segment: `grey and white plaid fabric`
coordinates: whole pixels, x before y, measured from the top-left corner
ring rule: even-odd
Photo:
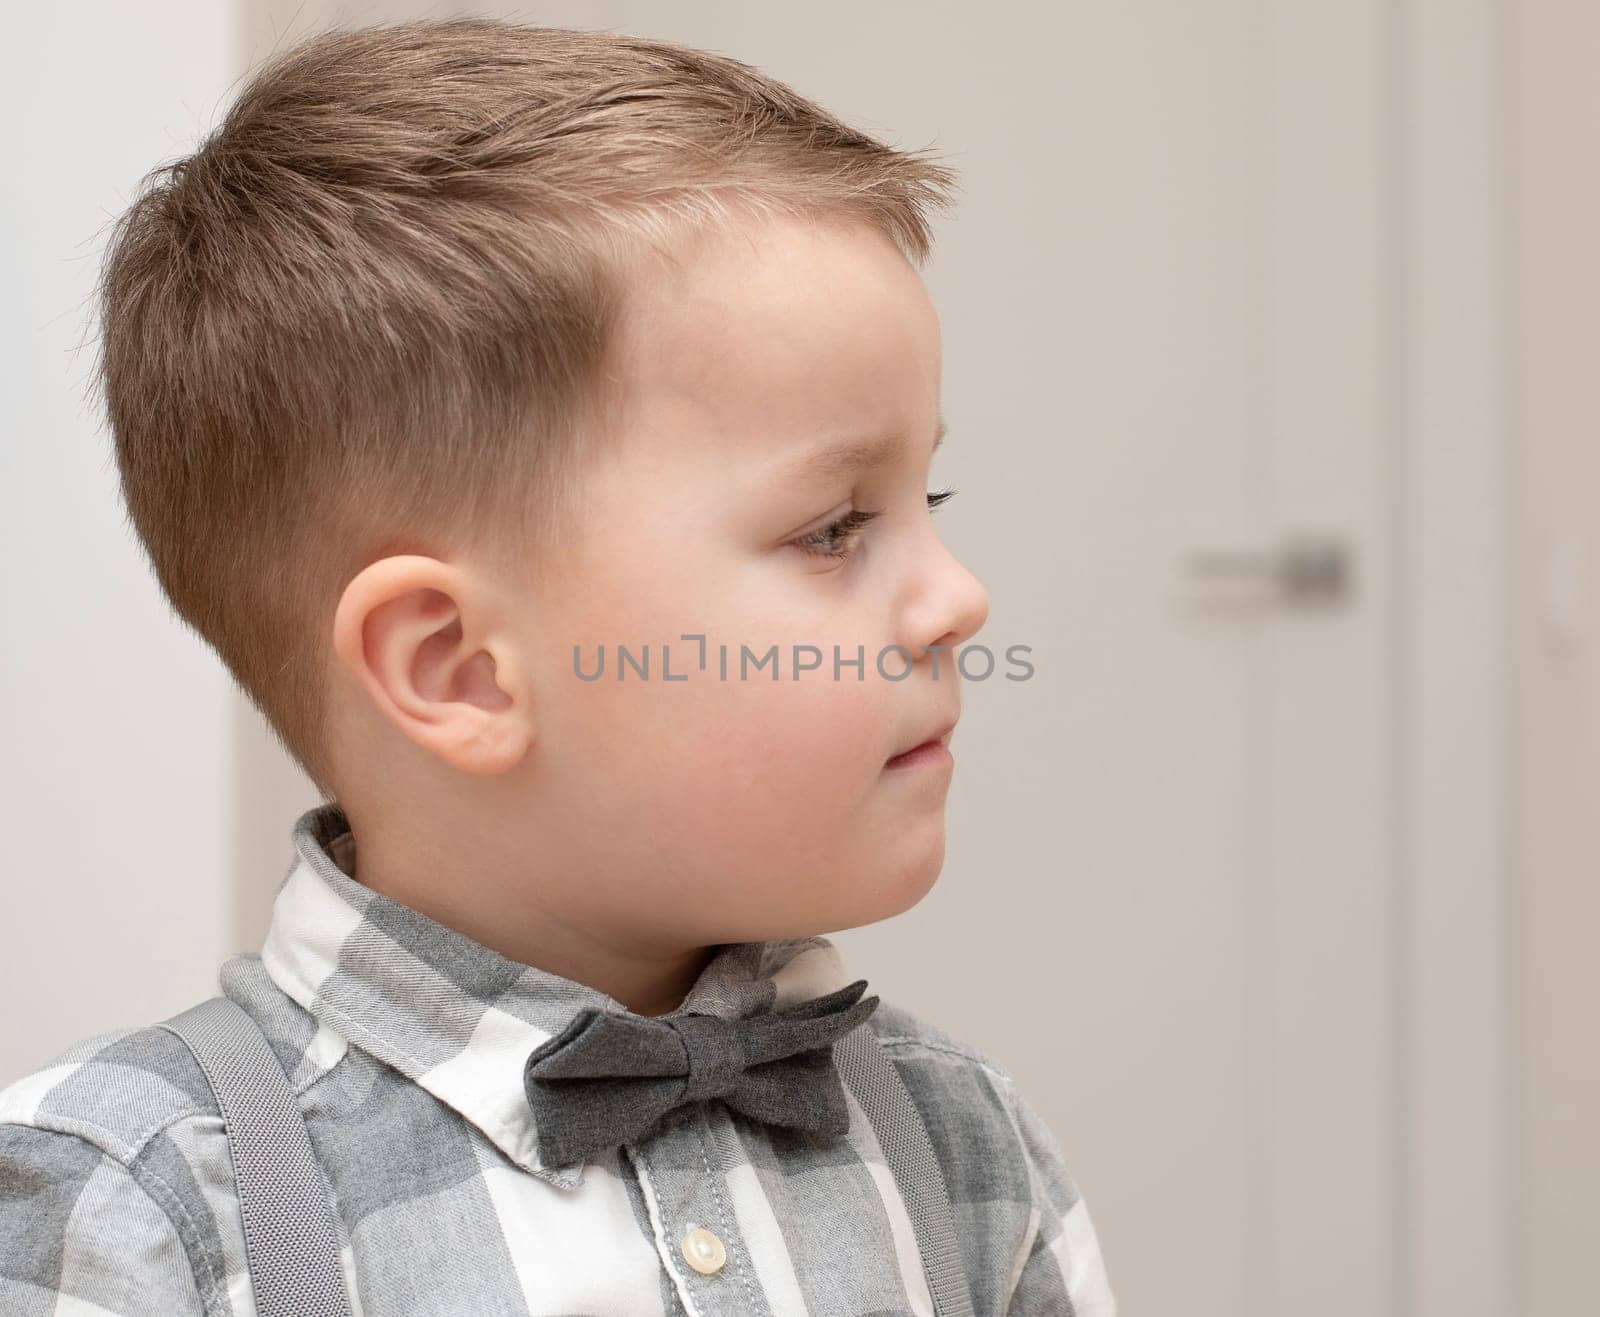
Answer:
[[[849,1133],[831,1140],[754,1122],[714,1100],[687,1105],[642,1139],[570,1167],[541,1165],[521,1073],[527,1055],[587,1005],[623,1009],[602,992],[518,963],[355,881],[346,819],[332,803],[304,813],[294,827],[295,860],[280,891],[262,953],[233,956],[220,966],[220,989],[259,1022],[285,1066],[334,1194],[345,1275],[357,1317],[419,1317],[423,1314],[597,1314],[627,1317],[895,1317],[932,1312],[909,1217],[871,1128],[852,1096]],[[229,1317],[253,1314],[241,1221],[222,1122],[202,1071],[178,1038],[152,1024],[92,1036],[0,1091],[0,1311],[10,1317],[104,1314]],[[1114,1314],[1097,1236],[1054,1137],[1003,1066],[885,999],[870,1018],[922,1112],[944,1171],[977,1314]],[[826,937],[723,947],[683,1005],[730,1018],[827,993],[852,981]],[[710,1230],[727,1259],[710,1275],[689,1264],[685,1235]]]

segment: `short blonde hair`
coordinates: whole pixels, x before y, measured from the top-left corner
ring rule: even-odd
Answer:
[[[191,155],[153,170],[112,233],[101,277],[98,383],[110,422],[128,516],[175,611],[211,646],[326,798],[335,798],[326,728],[332,616],[344,587],[366,564],[393,553],[445,554],[468,544],[523,562],[555,545],[579,512],[580,460],[599,442],[603,367],[631,253],[667,250],[675,235],[763,215],[852,219],[875,226],[920,266],[931,247],[926,211],[950,206],[956,175],[925,153],[892,150],[748,65],[717,54],[631,35],[462,19],[327,31],[275,57],[250,78],[222,123]]]

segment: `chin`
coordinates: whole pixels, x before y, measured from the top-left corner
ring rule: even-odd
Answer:
[[[883,917],[887,918],[907,911],[922,901],[937,883],[943,868],[943,847],[941,843],[937,859],[907,877],[907,881],[899,887],[905,898]]]
[[[880,868],[864,876],[854,892],[864,899],[847,915],[841,916],[832,931],[862,927],[892,918],[911,909],[924,899],[936,884],[943,868],[944,850],[942,830],[936,847],[924,855],[904,859],[894,868]]]

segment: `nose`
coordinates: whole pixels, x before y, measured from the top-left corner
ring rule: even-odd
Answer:
[[[936,645],[954,650],[969,641],[983,626],[988,619],[989,601],[987,592],[980,580],[956,558],[936,535],[932,535],[930,549],[914,601],[907,614],[908,647],[920,658],[928,647]]]

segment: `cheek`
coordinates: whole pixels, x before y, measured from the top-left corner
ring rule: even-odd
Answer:
[[[893,735],[889,707],[881,683],[857,681],[848,671],[835,682],[829,666],[795,676],[787,666],[776,683],[767,677],[721,686],[707,700],[706,722],[719,724],[719,735],[706,745],[709,753],[718,755],[717,744],[724,746],[722,762],[730,775],[766,794],[799,794],[817,803],[854,800],[878,776],[885,739]]]
[[[581,683],[573,673],[570,642],[559,657],[564,747],[618,809],[627,801],[627,821],[666,856],[719,853],[731,873],[787,853],[810,864],[846,853],[904,721],[896,716],[904,695],[872,669],[875,642],[836,604],[820,605],[818,585],[760,571],[718,574],[709,563],[673,563],[671,590],[661,589],[661,555],[628,555],[632,576],[613,563],[613,575],[571,610],[583,623],[583,668],[592,674],[603,642],[606,668],[600,680]],[[620,642],[640,661],[649,644],[649,679],[631,667],[618,679],[617,648]],[[795,645],[813,645],[822,651],[821,666],[794,675]],[[741,643],[757,658],[776,644],[779,670],[747,664],[741,679]],[[865,645],[865,674],[847,666],[833,679],[833,645],[845,659]],[[704,669],[700,642],[679,639],[685,633],[704,634]],[[670,654],[671,682],[663,672],[663,643]]]
[[[617,713],[617,727],[624,735],[645,736],[657,770],[651,792],[665,812],[726,837],[769,846],[799,844],[808,828],[812,834],[844,819],[859,806],[881,771],[885,745],[894,733],[883,682],[858,681],[848,671],[835,683],[830,667],[794,675],[787,661],[774,682],[769,671],[739,680],[736,654],[729,653],[729,679],[719,680],[714,657],[705,672],[693,671],[687,682],[634,687]]]

